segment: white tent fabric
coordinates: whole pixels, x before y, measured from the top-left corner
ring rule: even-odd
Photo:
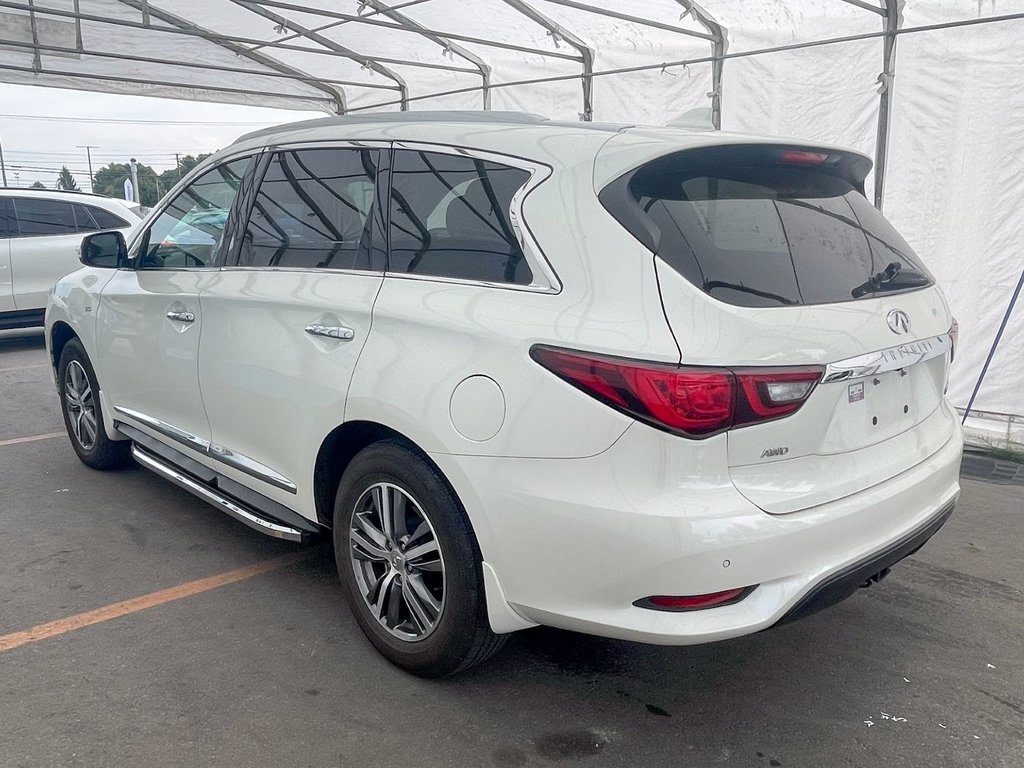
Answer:
[[[913,31],[917,27],[1024,14],[1024,0],[742,0],[648,0],[642,4],[617,0],[0,0],[0,81],[6,82],[334,112],[387,109],[503,109],[526,110],[558,118],[661,124],[695,108],[710,108],[715,84],[711,53],[729,51],[722,61],[721,127],[842,144],[876,156],[886,7],[901,11],[890,127],[883,209],[938,276],[960,321],[961,342],[949,389],[956,406],[966,406],[1023,266],[1024,225],[1017,209],[1024,194],[1024,66],[1015,49],[1024,35],[1024,18],[952,28]],[[974,408],[1024,418],[1024,388],[1016,383],[1024,368],[1024,309],[1022,305],[1011,318]],[[859,39],[768,53],[762,50],[856,35]],[[602,71],[647,66],[639,71],[602,75]],[[713,43],[723,28],[729,36]]]

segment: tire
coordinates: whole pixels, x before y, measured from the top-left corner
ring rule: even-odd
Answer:
[[[99,395],[99,386],[92,366],[79,340],[73,338],[63,348],[58,366],[58,386],[61,399],[63,417],[71,444],[79,458],[84,464],[98,470],[121,468],[131,464],[130,441],[112,441],[105,432]]]
[[[507,636],[493,633],[489,626],[478,544],[462,506],[439,471],[422,456],[399,442],[385,441],[368,446],[351,461],[338,485],[333,520],[335,555],[339,573],[352,613],[367,638],[387,660],[415,675],[434,678],[450,675],[486,660],[502,646]],[[388,507],[404,512],[392,516],[391,531],[386,531],[380,511],[386,495]],[[370,600],[375,600],[381,609],[374,612]]]

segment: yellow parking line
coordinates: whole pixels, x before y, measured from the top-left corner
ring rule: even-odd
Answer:
[[[57,432],[25,437],[0,440],[0,447],[4,446],[30,442],[65,436],[65,432]]]
[[[207,591],[273,571],[295,563],[308,557],[308,552],[302,551],[258,563],[119,602],[97,609],[35,626],[28,630],[0,636],[0,653],[75,630],[131,614],[166,603],[189,597]]]

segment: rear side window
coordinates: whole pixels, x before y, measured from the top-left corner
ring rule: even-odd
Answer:
[[[602,203],[625,226],[676,271],[714,298],[734,305],[756,307],[834,303],[925,287],[934,281],[911,248],[859,190],[858,172],[867,168],[850,168],[861,159],[842,153],[813,153],[761,148],[744,152],[742,148],[725,147],[679,153],[652,162],[606,188],[601,194]]]
[[[238,266],[335,269],[370,269],[372,229],[372,217],[379,150],[344,148],[324,148],[279,152],[274,155],[260,185],[243,239]]]
[[[435,276],[480,281],[526,285],[533,281],[533,276],[510,221],[510,208],[514,195],[529,180],[530,174],[525,170],[466,156],[406,150],[397,150],[391,177],[389,272]]]
[[[13,198],[14,210],[21,236],[62,235],[75,234],[77,229],[71,202],[38,198]]]
[[[91,221],[93,228],[101,230],[127,228],[131,226],[129,222],[109,211],[95,206],[76,204],[76,217],[80,231],[85,231],[85,225]],[[84,209],[83,213],[89,218],[79,217],[79,209]]]
[[[0,197],[0,238],[7,238],[16,236],[17,232],[16,222],[13,217],[13,210],[11,202],[6,198]]]

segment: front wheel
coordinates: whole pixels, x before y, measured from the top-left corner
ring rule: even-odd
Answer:
[[[72,339],[63,348],[58,366],[58,378],[64,421],[72,446],[82,462],[93,468],[102,470],[124,467],[131,463],[130,442],[111,440],[105,432],[96,376],[86,353],[78,339]]]
[[[334,543],[338,570],[353,614],[371,643],[390,661],[414,674],[430,678],[449,675],[481,662],[498,650],[506,637],[492,632],[488,622],[478,546],[462,506],[436,468],[417,453],[396,442],[382,442],[366,448],[353,459],[339,484],[334,513]]]

